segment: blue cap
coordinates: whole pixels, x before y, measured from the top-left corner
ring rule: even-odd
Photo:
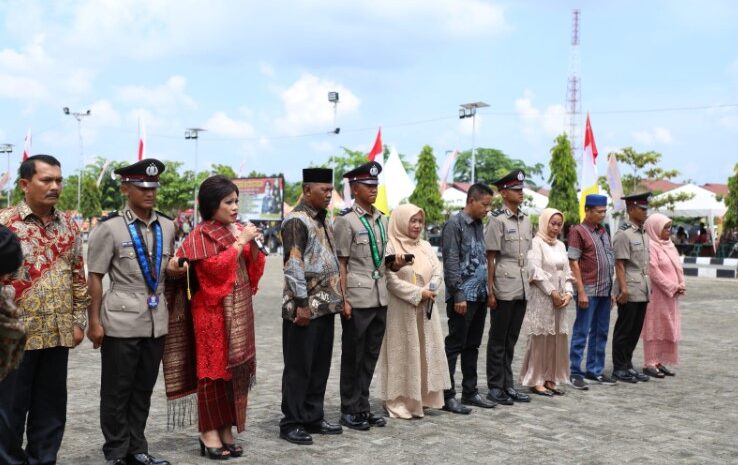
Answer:
[[[590,194],[585,197],[585,206],[607,206],[607,197],[602,195],[594,194]]]

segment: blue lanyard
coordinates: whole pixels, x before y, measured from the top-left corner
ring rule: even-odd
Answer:
[[[160,276],[162,257],[162,230],[158,221],[152,224],[154,232],[154,245],[155,253],[154,262],[152,265],[144,248],[142,238],[136,222],[128,223],[128,228],[135,250],[137,259],[147,285],[152,294],[156,294],[157,289]],[[151,266],[155,266],[155,269],[151,270]]]

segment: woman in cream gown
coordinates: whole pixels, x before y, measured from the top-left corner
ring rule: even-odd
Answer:
[[[387,270],[387,283],[389,297],[386,330],[379,357],[379,397],[385,401],[385,407],[390,417],[406,419],[424,416],[423,407],[440,408],[444,405],[443,390],[450,387],[449,375],[439,314],[434,301],[435,292],[430,289],[440,289],[442,282],[441,265],[428,242],[419,238],[424,226],[424,211],[415,205],[404,204],[394,210],[389,221],[389,242],[387,254],[414,254],[414,260],[407,265],[398,260],[393,267],[396,271]],[[428,317],[428,308],[432,311]]]

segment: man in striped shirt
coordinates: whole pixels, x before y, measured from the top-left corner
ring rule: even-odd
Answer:
[[[582,390],[588,390],[585,378],[602,384],[615,384],[614,380],[603,374],[612,300],[612,286],[615,260],[611,241],[609,235],[601,223],[605,216],[607,204],[606,196],[592,194],[585,197],[585,217],[582,223],[571,228],[568,237],[568,255],[572,271],[576,279],[576,290],[577,312],[571,338],[570,358],[572,387]],[[588,347],[585,373],[580,369],[585,347]]]

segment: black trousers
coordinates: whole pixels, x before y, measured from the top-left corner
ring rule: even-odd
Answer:
[[[125,458],[128,454],[148,453],[148,446],[144,432],[149,413],[152,391],[157,379],[164,348],[164,337],[154,338],[118,338],[105,336],[101,348],[102,363],[100,397],[100,422],[105,441],[103,448],[106,460]]]
[[[287,320],[283,320],[283,346],[284,368],[282,380],[282,399],[281,408],[284,416],[280,422],[280,430],[285,431],[295,426],[314,424],[322,420],[324,416],[323,406],[326,387],[330,371],[333,346],[335,313],[313,319],[306,327],[300,327]]]
[[[648,302],[628,302],[623,305],[618,304],[618,316],[614,328],[612,348],[613,366],[614,371],[633,369],[632,359],[633,353],[639,339],[643,325]]]
[[[490,326],[487,350],[487,379],[488,387],[504,389],[513,387],[514,381],[511,367],[514,354],[514,349],[519,335],[526,311],[527,301],[520,299],[509,301],[498,300],[496,309],[490,311]]]
[[[387,306],[373,308],[353,309],[352,316],[349,320],[341,319],[342,329],[342,345],[340,383],[341,413],[356,414],[370,411],[369,396],[369,390],[385,332]]]
[[[461,357],[462,385],[462,396],[470,397],[477,393],[477,366],[479,350],[482,341],[487,311],[486,301],[467,302],[466,315],[460,315],[454,311],[454,300],[448,300],[446,304],[449,332],[445,339],[445,350],[450,374],[451,388],[444,391],[444,399],[450,399],[456,396],[454,376],[455,376],[457,359]]]
[[[20,367],[10,372],[0,384],[0,463],[4,465],[40,465],[55,464],[58,451],[62,441],[65,426],[67,397],[67,366],[69,349],[64,346],[44,349],[25,351]],[[25,452],[22,447],[25,429],[27,442]]]

